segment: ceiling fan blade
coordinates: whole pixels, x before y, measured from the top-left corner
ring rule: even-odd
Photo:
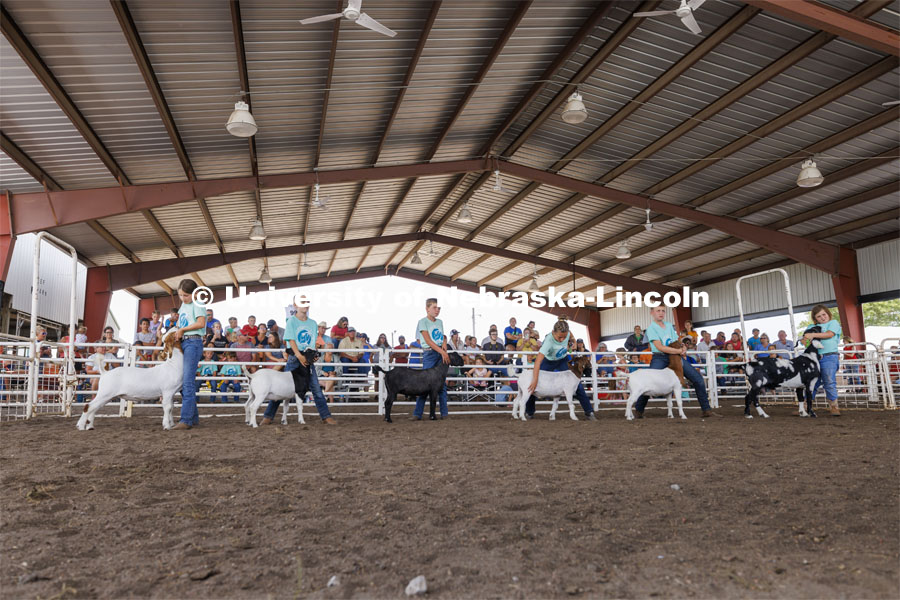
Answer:
[[[304,19],[299,21],[300,23],[305,25],[328,21],[334,20],[342,17],[344,13],[334,13],[336,14],[325,15]]]
[[[692,13],[690,13],[681,18],[682,22],[686,25],[689,30],[694,33],[699,35],[702,31],[699,25],[695,19]]]
[[[349,0],[348,3],[348,8],[355,10],[357,12],[361,12],[361,4],[362,0]],[[701,0],[702,3],[703,0]]]
[[[632,17],[649,17],[666,15],[673,14],[677,11],[671,10],[665,10],[663,11],[654,11],[634,13]]]
[[[361,26],[385,35],[391,37],[396,36],[396,32],[386,27],[363,12],[356,21],[357,24]]]
[[[896,101],[891,101],[883,103],[882,106],[887,107],[895,105],[900,104],[900,100],[894,100]]]
[[[687,6],[693,10],[695,10],[701,6],[705,1],[706,0],[688,0],[687,5]]]

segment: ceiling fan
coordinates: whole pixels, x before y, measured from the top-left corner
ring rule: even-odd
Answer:
[[[314,266],[318,263],[309,263],[307,259],[307,255],[304,251],[303,257],[303,261],[301,265],[299,265],[303,268],[309,268]]]
[[[891,101],[883,103],[882,106],[886,107],[895,105],[900,104],[900,100],[894,100],[896,101]]]
[[[319,16],[300,20],[301,24],[305,25],[334,20],[342,17],[363,27],[377,32],[390,37],[396,36],[396,32],[386,27],[366,14],[361,12],[361,4],[362,0],[348,0],[347,7],[340,13]]]
[[[681,0],[680,7],[674,10],[654,11],[634,13],[633,17],[649,17],[673,14],[679,17],[686,27],[692,32],[696,34],[701,34],[701,29],[693,15],[693,11],[700,7],[706,0]]]
[[[629,223],[632,225],[643,225],[646,232],[650,232],[653,228],[653,224],[650,219],[650,215],[651,209],[649,208],[645,208],[646,216],[646,221],[639,223]]]

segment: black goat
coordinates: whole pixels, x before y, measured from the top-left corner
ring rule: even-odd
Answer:
[[[758,396],[764,390],[773,390],[780,386],[796,389],[801,417],[817,417],[812,407],[812,392],[820,376],[820,370],[817,349],[823,347],[819,339],[813,339],[802,354],[792,359],[781,357],[765,357],[751,360],[744,368],[750,388],[745,398],[745,418],[752,418],[750,407],[752,402],[760,417],[769,418],[760,406]],[[821,333],[821,328],[817,325],[808,328],[804,333]]]
[[[391,424],[391,409],[398,393],[402,393],[408,397],[430,396],[430,420],[436,420],[435,410],[437,401],[441,388],[445,383],[448,370],[451,365],[458,367],[464,364],[462,357],[455,352],[449,352],[450,365],[440,362],[435,366],[428,369],[416,369],[405,367],[396,367],[387,372],[378,366],[373,366],[373,372],[377,376],[379,372],[383,372],[386,392],[387,396],[385,402],[385,421]]]

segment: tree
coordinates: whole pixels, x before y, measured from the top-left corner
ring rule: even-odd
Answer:
[[[862,306],[865,326],[891,326],[895,327],[900,326],[900,298],[886,301],[866,303]]]

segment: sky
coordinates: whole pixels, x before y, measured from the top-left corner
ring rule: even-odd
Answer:
[[[488,336],[489,325],[496,324],[501,333],[512,315],[517,318],[519,328],[524,328],[528,321],[534,320],[542,338],[551,328],[557,317],[536,309],[506,301],[498,301],[496,306],[478,305],[479,296],[473,293],[457,291],[455,297],[448,287],[417,282],[402,278],[388,276],[357,281],[339,282],[259,293],[211,304],[215,317],[225,323],[230,316],[236,316],[242,326],[252,313],[261,322],[273,317],[282,328],[286,321],[285,307],[291,303],[294,294],[301,291],[311,296],[310,317],[318,321],[325,320],[329,328],[342,316],[348,317],[350,325],[369,335],[373,343],[381,332],[396,346],[398,335],[404,335],[408,344],[412,339],[417,321],[425,315],[425,298],[437,297],[442,308],[440,316],[447,334],[454,328],[460,330],[462,336],[473,334],[473,308],[468,304],[474,304],[474,329],[479,341]],[[111,309],[123,332],[119,337],[123,341],[131,341],[137,325],[137,299],[127,291],[114,292]],[[774,339],[781,328],[791,337],[790,323],[786,315],[745,321],[749,338],[751,328],[757,327]],[[879,343],[883,338],[900,338],[900,327],[866,327],[867,340]],[[714,335],[719,331],[729,334],[741,324],[736,322],[706,327]],[[587,327],[570,321],[570,327],[575,337],[587,339]],[[624,343],[624,334],[620,339],[607,341],[607,347],[613,351]],[[796,315],[797,325],[807,315]]]

